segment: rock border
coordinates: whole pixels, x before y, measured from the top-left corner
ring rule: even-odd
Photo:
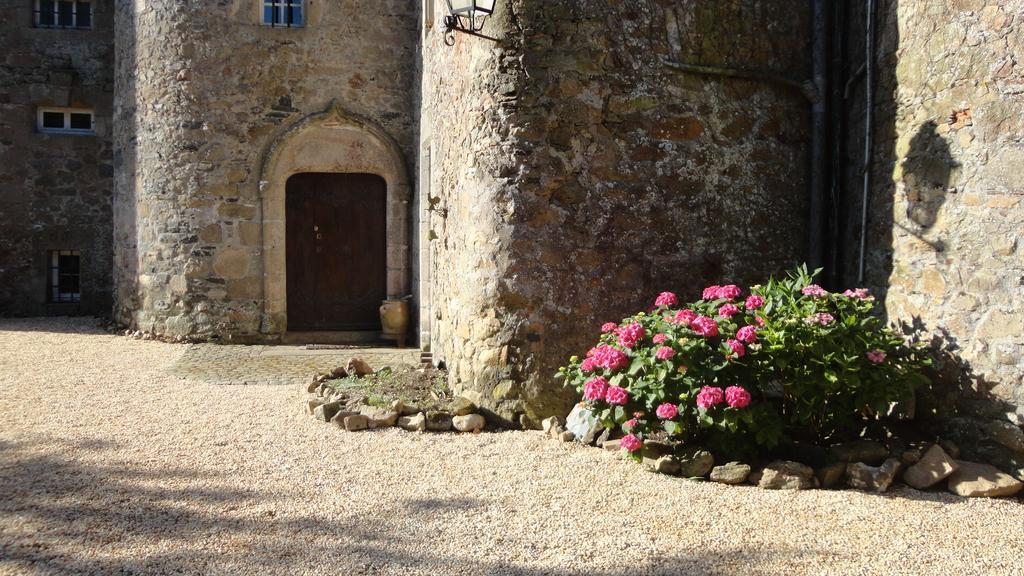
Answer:
[[[318,421],[334,424],[337,428],[349,432],[396,427],[412,432],[443,432],[478,433],[486,428],[486,421],[474,403],[463,397],[454,398],[445,409],[424,409],[396,400],[385,406],[375,406],[367,403],[367,396],[359,392],[354,393],[333,388],[326,383],[332,379],[354,376],[363,377],[375,373],[369,364],[360,358],[352,357],[345,366],[335,368],[328,374],[316,374],[306,388],[305,411]]]
[[[959,460],[959,449],[949,440],[903,445],[899,441],[886,445],[869,439],[835,444],[826,449],[814,446],[803,447],[811,461],[819,461],[820,466],[813,467],[798,461],[779,459],[758,467],[743,462],[728,462],[716,466],[713,454],[701,448],[648,440],[640,450],[641,464],[649,471],[696,480],[704,480],[729,485],[753,484],[763,489],[791,490],[845,488],[877,493],[886,492],[898,479],[915,490],[943,489],[963,497],[1011,497],[1023,492],[1024,483],[991,465]],[[612,436],[583,404],[578,404],[566,418],[552,416],[542,421],[543,432],[551,438],[563,442],[575,442],[613,452],[623,452],[620,441]]]

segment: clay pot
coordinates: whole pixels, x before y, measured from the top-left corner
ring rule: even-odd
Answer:
[[[381,336],[385,339],[396,340],[399,348],[404,347],[409,327],[409,304],[407,299],[391,299],[383,301],[379,309],[382,328],[382,332]]]

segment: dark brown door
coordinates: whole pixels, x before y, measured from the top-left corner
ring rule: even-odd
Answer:
[[[286,184],[286,256],[288,329],[292,331],[313,330],[380,330],[379,306],[386,296],[385,230],[386,183],[380,176],[366,174],[302,173],[290,177]]]

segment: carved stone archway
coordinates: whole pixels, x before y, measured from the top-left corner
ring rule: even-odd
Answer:
[[[268,334],[282,334],[287,332],[287,309],[285,184],[290,175],[306,172],[350,173],[371,173],[381,177],[387,182],[386,213],[386,247],[387,289],[389,298],[410,294],[411,286],[409,242],[411,185],[403,156],[396,142],[380,127],[332,103],[326,110],[308,116],[295,123],[273,141],[266,152],[260,174],[262,224],[264,305],[261,332]]]

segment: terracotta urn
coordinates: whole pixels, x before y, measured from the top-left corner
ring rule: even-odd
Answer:
[[[407,299],[388,299],[383,302],[379,309],[382,328],[382,338],[392,340],[396,340],[399,348],[404,347],[409,327],[409,303]]]

